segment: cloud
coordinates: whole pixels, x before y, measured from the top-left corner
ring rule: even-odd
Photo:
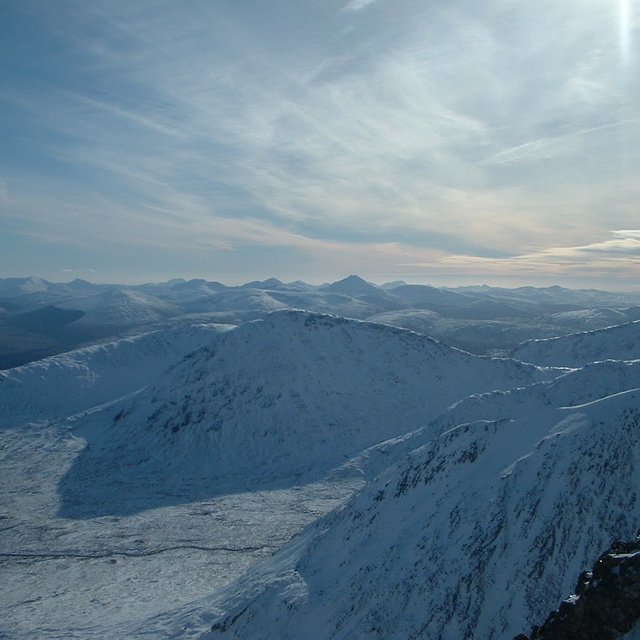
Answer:
[[[11,211],[36,227],[41,236],[91,244],[103,237],[122,244],[238,252],[240,246],[293,248],[322,261],[322,252],[355,251],[368,264],[366,245],[417,264],[432,256],[443,269],[543,269],[543,260],[632,255],[632,235],[596,242],[612,226],[621,229],[635,226],[640,130],[633,108],[637,88],[617,76],[618,47],[617,14],[607,3],[572,0],[538,6],[493,1],[483,7],[466,0],[449,3],[376,3],[375,11],[354,15],[371,5],[373,0],[351,0],[342,9],[320,2],[248,12],[234,2],[193,2],[187,10],[166,3],[159,9],[117,0],[101,4],[64,0],[57,10],[42,8],[40,28],[59,45],[39,82],[14,81],[3,99],[9,113],[18,113],[14,148],[5,150],[8,158],[31,154],[31,162],[10,163]],[[10,197],[0,183],[0,202]]]
[[[620,237],[615,239],[581,247],[572,248],[569,255],[579,256],[583,254],[596,254],[613,256],[620,255],[636,256],[640,257],[640,238],[638,235],[629,237]]]
[[[562,154],[567,155],[576,153],[578,143],[577,138],[604,131],[613,128],[624,127],[628,125],[637,125],[640,121],[636,119],[630,119],[606,124],[557,136],[531,141],[499,152],[481,162],[481,164],[499,164],[509,162],[515,162],[525,159],[545,160]]]
[[[350,0],[347,4],[343,9],[345,11],[352,11],[356,12],[371,4],[377,0]]]
[[[608,282],[610,287],[612,283],[617,282],[615,288],[637,288],[637,274],[640,267],[640,230],[610,232],[614,238],[581,246],[553,247],[534,252],[498,258],[484,258],[476,256],[450,255],[431,256],[429,262],[406,263],[402,266],[438,271],[439,268],[443,273],[460,275],[471,274],[477,277],[508,276],[512,278],[534,278],[540,281],[558,282],[568,278],[588,282]]]
[[[630,239],[636,239],[640,240],[640,230],[619,230],[615,231],[610,232],[615,238]]]

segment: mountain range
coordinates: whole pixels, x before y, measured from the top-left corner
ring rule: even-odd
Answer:
[[[315,286],[299,281],[285,284],[274,278],[233,287],[200,279],[186,281],[179,279],[166,282],[133,286],[94,284],[81,280],[64,283],[52,283],[39,278],[0,278],[0,369],[10,368],[75,348],[171,325],[179,326],[200,321],[238,324],[258,318],[279,309],[300,309],[399,326],[432,336],[451,345],[473,353],[506,356],[523,341],[569,334],[576,331],[593,330],[640,319],[640,293],[611,293],[592,290],[571,290],[558,287],[505,289],[485,286],[450,289],[421,285],[408,285],[400,281],[379,286],[353,275],[333,283]]]
[[[57,285],[33,278],[0,280],[4,327],[26,335],[75,336],[91,344],[0,371],[0,560],[6,580],[0,590],[0,637],[13,640],[115,638],[286,640],[361,638],[509,640],[539,625],[572,594],[579,577],[617,540],[634,540],[639,530],[640,329],[634,295],[560,289],[437,288],[391,283],[379,287],[353,276],[321,287],[269,280],[232,288],[202,280],[124,287],[81,282]],[[450,340],[419,331],[397,326],[409,318],[438,327]],[[454,338],[465,328],[481,355],[460,349]],[[486,333],[511,326],[499,349]],[[510,344],[518,333],[527,341]]]

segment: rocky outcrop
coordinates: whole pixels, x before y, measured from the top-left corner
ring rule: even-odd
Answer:
[[[628,633],[640,618],[640,537],[635,542],[617,543],[597,560],[592,571],[582,573],[579,578],[575,593],[561,604],[558,610],[553,612],[541,627],[534,627],[530,636],[521,634],[513,640],[615,640]]]

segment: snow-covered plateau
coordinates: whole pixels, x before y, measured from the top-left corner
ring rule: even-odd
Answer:
[[[638,491],[640,479],[640,326],[638,322],[526,344],[514,352],[520,359],[476,356],[403,328],[284,308],[237,326],[192,322],[72,351],[0,372],[0,637],[12,640],[97,639],[247,640],[452,639],[508,640],[538,624],[570,594],[579,575],[616,540],[634,539],[640,526]],[[324,298],[359,294],[371,301],[382,292],[350,279],[321,293]],[[399,287],[404,296],[436,296],[440,305],[467,300],[474,292],[440,293]],[[29,295],[46,293],[30,283]],[[277,280],[268,285],[280,297]]]

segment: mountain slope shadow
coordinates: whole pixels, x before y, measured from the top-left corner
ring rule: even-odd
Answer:
[[[423,426],[449,405],[473,393],[522,386],[549,375],[538,368],[513,361],[482,358],[458,351],[427,337],[404,330],[305,312],[283,311],[226,332],[217,342],[190,354],[140,393],[82,417],[75,433],[88,442],[59,484],[60,516],[73,518],[118,515],[240,491],[282,488],[317,480],[367,447]]]
[[[285,489],[317,481],[325,477],[328,465],[313,469],[297,470],[286,476],[276,477],[249,471],[236,474],[216,475],[214,462],[209,473],[200,465],[196,469],[186,460],[154,458],[142,449],[132,450],[124,458],[120,450],[100,449],[90,439],[87,446],[78,456],[71,467],[57,485],[60,498],[58,517],[77,519],[89,519],[104,516],[129,516],[148,510],[216,498],[228,494]]]

